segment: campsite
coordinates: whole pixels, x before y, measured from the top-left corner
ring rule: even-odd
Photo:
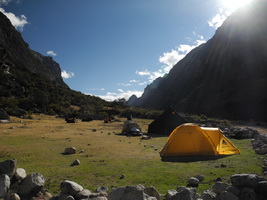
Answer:
[[[122,135],[121,132],[125,118],[120,118],[111,123],[105,123],[101,120],[95,120],[90,122],[66,123],[63,119],[41,114],[39,115],[33,115],[33,119],[23,119],[11,117],[12,123],[1,124],[0,129],[0,138],[2,142],[0,149],[1,162],[8,159],[16,158],[18,167],[24,168],[28,173],[37,172],[41,173],[46,179],[45,187],[53,194],[57,194],[59,189],[59,184],[64,180],[72,180],[82,185],[86,188],[95,191],[97,187],[105,186],[110,189],[127,185],[136,185],[141,184],[147,186],[153,186],[158,189],[160,193],[165,194],[167,190],[176,188],[179,186],[185,186],[189,177],[197,175],[201,175],[205,177],[204,181],[198,186],[197,191],[201,193],[209,188],[214,184],[215,180],[219,178],[226,182],[229,182],[229,177],[236,173],[251,173],[262,175],[262,164],[264,156],[256,154],[252,148],[251,139],[242,139],[244,140],[231,139],[231,141],[242,153],[218,159],[192,162],[163,162],[160,157],[159,153],[165,144],[168,137],[154,134],[152,138],[147,140],[141,140],[141,137],[134,137]],[[149,125],[153,120],[143,119],[134,119],[139,125],[143,132],[146,133]],[[74,146],[77,150],[76,154],[64,155],[63,153],[65,148]],[[80,165],[70,166],[76,158],[80,161]],[[262,133],[266,133],[266,129],[258,129]]]

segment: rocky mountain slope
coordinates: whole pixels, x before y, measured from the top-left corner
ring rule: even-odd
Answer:
[[[61,116],[77,115],[86,117],[100,115],[96,113],[101,111],[102,107],[106,106],[109,104],[98,97],[94,97],[71,90],[64,82],[61,76],[61,70],[59,64],[54,61],[52,57],[44,56],[30,49],[28,44],[23,39],[21,35],[12,25],[8,18],[0,12],[0,119],[7,115],[26,116],[34,112],[50,114],[57,114]]]
[[[190,52],[186,57],[176,64],[166,77],[158,79],[146,87],[143,95],[138,99],[131,101],[131,105],[159,109],[165,109],[170,105],[175,106],[177,110],[190,113],[203,114],[210,116],[234,119],[252,119],[256,120],[267,121],[267,59],[267,1],[258,0],[253,6],[238,10],[230,16],[216,32],[214,36],[208,41]]]

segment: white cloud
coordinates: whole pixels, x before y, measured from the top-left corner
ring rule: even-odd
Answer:
[[[105,91],[105,88],[91,88],[88,90],[95,91]]]
[[[141,81],[137,80],[130,80],[129,82],[133,83],[137,83]]]
[[[11,22],[14,27],[19,30],[23,31],[24,26],[29,23],[28,22],[27,19],[25,15],[16,16],[16,15],[10,12],[6,12],[3,8],[0,8],[0,12],[2,12]],[[5,1],[1,0],[3,1],[0,3],[9,2],[11,1]]]
[[[208,23],[210,27],[214,27],[216,29],[222,25],[225,20],[231,13],[231,12],[223,10],[221,7],[219,10],[219,14],[218,12],[213,18],[208,21]]]
[[[74,73],[72,72],[68,72],[64,70],[61,72],[62,79],[63,78],[65,78],[66,79],[74,77]]]
[[[11,2],[13,1],[11,0],[0,0],[0,5],[6,5],[10,3]]]
[[[56,55],[58,54],[53,51],[47,51],[47,54],[51,56],[58,56]]]
[[[140,97],[143,93],[143,91],[131,90],[129,90],[125,91],[121,89],[117,89],[118,93],[112,92],[114,93],[110,92],[107,92],[106,95],[96,95],[99,97],[107,101],[113,101],[117,99],[125,98],[127,100],[133,95],[137,95],[135,96]]]
[[[125,86],[128,87],[133,85],[129,83],[119,83],[116,85],[121,86]]]
[[[157,71],[149,71],[146,69],[143,71],[138,71],[137,69],[136,74],[137,74],[141,76],[148,76],[148,79],[150,83],[154,81],[155,79],[159,77],[163,77],[166,73],[170,73],[169,72],[175,64],[185,57],[187,53],[188,53],[193,49],[202,44],[206,42],[204,39],[204,37],[200,35],[196,35],[194,32],[193,34],[199,39],[195,40],[195,41],[193,45],[183,44],[179,45],[176,49],[173,49],[169,52],[164,52],[162,56],[159,57],[159,62],[163,64],[163,66]]]

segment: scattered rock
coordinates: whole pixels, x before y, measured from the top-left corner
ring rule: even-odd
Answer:
[[[238,188],[244,187],[255,188],[257,187],[258,183],[265,180],[263,177],[258,176],[254,174],[236,174],[231,176],[231,181],[232,185],[237,187]]]
[[[32,173],[26,177],[21,184],[19,188],[19,195],[26,196],[33,192],[37,192],[38,191],[44,186],[45,180],[43,176],[41,174],[37,173]]]
[[[124,179],[126,176],[123,174],[121,174],[120,179]]]
[[[152,186],[148,187],[146,187],[144,191],[146,194],[152,197],[154,197],[158,200],[160,200],[160,195],[156,188]]]
[[[16,159],[12,159],[8,160],[5,161],[1,162],[0,163],[0,174],[7,174],[10,178],[15,174],[16,168],[16,161],[17,163]]]
[[[8,190],[9,192],[10,184],[10,180],[9,176],[5,174],[1,174],[0,177],[0,198],[4,198],[7,194]]]
[[[80,161],[77,159],[70,165],[73,166],[80,165]]]
[[[145,196],[143,190],[142,191],[139,187],[129,186],[124,186],[126,187],[122,187],[114,189],[108,194],[108,200],[117,200],[121,199],[134,200],[145,200]]]
[[[90,190],[86,189],[83,189],[83,190],[78,193],[77,193],[75,197],[78,199],[85,199],[90,198],[88,197],[92,194]]]
[[[221,194],[222,192],[226,190],[226,188],[230,187],[228,186],[229,185],[223,182],[215,182],[215,183],[212,187],[212,191],[217,194]]]
[[[68,194],[74,196],[78,194],[79,192],[83,191],[83,187],[80,185],[72,181],[67,180],[63,181],[60,185],[60,189],[63,194]]]
[[[21,168],[17,168],[14,175],[17,180],[20,181],[21,181],[26,178],[26,173],[25,169]]]
[[[197,178],[201,183],[204,179],[204,176],[200,175],[196,175],[193,177]]]
[[[96,192],[100,193],[107,192],[108,191],[108,187],[104,186],[102,186],[98,188],[97,187]]]
[[[195,187],[197,187],[200,181],[198,181],[200,180],[194,177],[190,177],[188,180],[188,186]]]
[[[75,154],[77,150],[76,149],[75,147],[67,147],[69,148],[65,148],[64,153],[65,154]]]

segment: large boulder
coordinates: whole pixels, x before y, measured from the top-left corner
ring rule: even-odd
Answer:
[[[5,174],[1,174],[0,177],[0,199],[5,197],[6,196],[8,191],[9,191],[10,185],[10,180],[9,176]]]
[[[66,180],[64,181],[60,184],[60,189],[63,194],[68,194],[72,196],[74,196],[78,194],[79,192],[83,191],[83,187],[80,185],[72,181]]]
[[[144,194],[144,190],[140,187],[130,186],[126,186],[118,188],[112,190],[108,195],[108,200],[117,200],[121,199],[126,200],[144,200],[146,199]]]
[[[158,200],[160,200],[160,195],[156,188],[152,186],[148,187],[146,187],[144,191],[146,194],[152,197],[154,197]]]
[[[7,174],[10,178],[14,175],[16,170],[16,166],[17,160],[15,159],[11,159],[9,160],[5,160],[7,161],[0,162],[0,174]]]
[[[215,183],[212,187],[213,192],[217,194],[220,194],[224,191],[229,187],[227,183],[221,182],[219,181]]]
[[[40,191],[40,189],[44,186],[45,182],[44,176],[38,173],[31,173],[24,179],[19,188],[19,195],[26,196],[32,193]]]
[[[254,174],[235,174],[231,176],[231,179],[232,185],[238,188],[247,187],[252,188],[256,188],[260,181],[264,181],[266,180],[262,177],[258,176]]]
[[[198,198],[198,194],[196,193],[196,189],[192,188],[180,187],[177,189],[177,193],[173,195],[170,199],[171,200],[197,200]]]

